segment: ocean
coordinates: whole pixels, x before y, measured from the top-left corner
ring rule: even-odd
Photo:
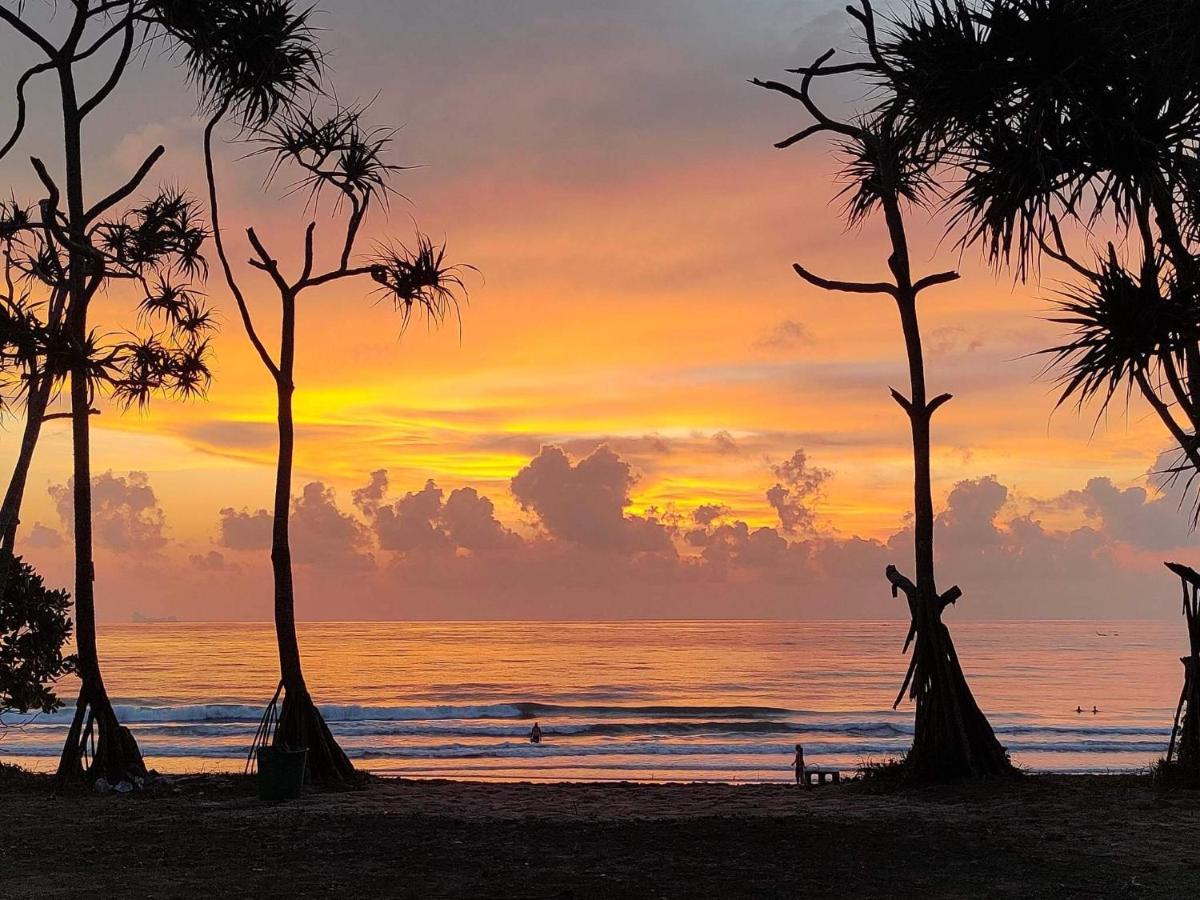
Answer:
[[[911,741],[913,706],[891,707],[908,662],[901,652],[905,622],[715,622],[310,623],[300,627],[308,684],[335,734],[358,766],[383,775],[499,780],[788,781],[794,744],[803,743],[808,762],[847,769],[902,753]],[[1186,632],[1181,622],[1023,622],[950,624],[974,693],[1017,764],[1039,772],[1119,772],[1143,770],[1165,751],[1180,688]],[[277,665],[271,624],[169,624],[106,625],[100,631],[104,675],[122,721],[133,730],[150,766],[162,772],[241,771],[262,709],[276,688]],[[52,770],[70,716],[69,707],[0,733],[0,760]],[[540,745],[527,741],[535,720],[544,734]],[[73,703],[75,684],[64,681],[59,693]]]

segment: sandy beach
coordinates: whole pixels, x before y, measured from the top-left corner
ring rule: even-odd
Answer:
[[[3,786],[4,829],[0,832],[0,897],[146,896],[459,897],[1185,897],[1200,895],[1200,860],[1195,851],[1200,799],[1195,793],[1156,794],[1148,778],[1127,776],[1028,776],[1010,785],[945,787],[920,792],[878,793],[856,783],[804,792],[785,785],[494,784],[441,781],[375,780],[364,791],[308,794],[299,801],[274,806],[259,802],[249,779],[193,776],[173,778],[135,795],[49,797],[46,782],[23,779]]]

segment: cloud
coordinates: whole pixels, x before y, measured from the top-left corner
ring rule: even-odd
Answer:
[[[673,509],[636,516],[629,511],[637,477],[631,464],[608,446],[579,459],[552,445],[541,449],[511,480],[513,496],[530,517],[533,534],[524,538],[499,519],[492,499],[470,486],[446,492],[432,480],[394,500],[387,497],[388,473],[378,470],[356,494],[362,514],[339,510],[334,490],[320,483],[308,484],[293,503],[293,532],[298,581],[321,579],[321,590],[298,591],[299,598],[326,598],[331,577],[339,577],[337,613],[368,617],[437,616],[594,618],[599,616],[904,617],[906,609],[890,595],[882,570],[890,562],[910,571],[913,549],[911,522],[881,541],[816,529],[813,502],[831,476],[799,451],[771,469],[778,524],[773,527],[737,519],[721,502],[704,503],[684,515]],[[987,618],[1146,616],[1174,614],[1175,592],[1162,570],[1160,548],[1171,546],[1185,522],[1168,500],[1100,478],[1054,498],[1022,498],[993,475],[958,481],[948,493],[935,521],[939,588],[958,583],[966,593],[951,615]],[[223,543],[260,546],[269,535],[269,515],[222,510]],[[218,552],[192,555],[190,570],[216,578],[249,579]],[[330,616],[332,611],[312,599],[299,609],[306,616]],[[1037,517],[1051,511],[1057,526],[1049,527]]]
[[[271,545],[272,527],[272,516],[266,509],[260,509],[252,513],[245,509],[238,511],[230,506],[219,510],[220,521],[219,526],[218,545],[233,550],[256,550],[269,549]]]
[[[421,491],[408,493],[402,498],[389,505],[380,506],[375,513],[374,530],[382,549],[401,552],[451,548],[449,536],[436,524],[441,514],[443,491],[430,479]]]
[[[125,476],[117,476],[111,470],[92,478],[92,512],[93,538],[96,546],[123,554],[156,553],[168,544],[165,535],[166,519],[146,473],[134,471]],[[65,528],[72,529],[74,520],[73,478],[67,484],[51,485],[48,490]]]
[[[42,549],[56,549],[62,547],[65,541],[61,533],[47,526],[40,522],[36,522],[27,536],[23,538],[23,543],[31,548]]]
[[[203,554],[193,554],[189,556],[189,561],[194,568],[201,571],[222,571],[226,569],[228,564],[224,556],[217,551],[213,550]]]
[[[458,546],[470,550],[497,550],[515,546],[520,542],[520,538],[496,519],[494,505],[491,500],[478,494],[474,488],[466,487],[452,491],[441,512],[441,519],[451,540]]]
[[[811,343],[812,337],[809,330],[802,324],[789,318],[778,323],[762,336],[754,342],[754,349],[765,351],[780,352],[794,349],[799,346]]]
[[[712,441],[719,453],[726,454],[734,454],[738,453],[740,448],[732,435],[726,430],[722,430],[712,434]]]
[[[673,547],[667,530],[659,521],[624,513],[631,504],[630,492],[636,481],[632,468],[609,447],[602,446],[575,465],[559,447],[546,447],[512,479],[511,490],[522,508],[535,514],[539,523],[551,537],[592,548],[631,551],[669,552]]]
[[[1118,488],[1109,478],[1099,477],[1090,480],[1083,490],[1068,492],[1054,502],[1058,507],[1076,507],[1100,522],[1104,533],[1116,540],[1125,542],[1142,549],[1163,551],[1182,547],[1189,542],[1188,520],[1179,507],[1177,499],[1169,494],[1153,497],[1142,487]]]
[[[831,473],[827,470],[810,466],[804,449],[797,449],[788,460],[772,468],[773,473],[779,481],[768,490],[766,496],[769,503],[776,512],[783,530],[788,533],[811,531],[815,526],[815,515],[810,503],[819,496]]]
[[[369,483],[365,486],[352,491],[352,499],[356,508],[365,515],[373,516],[388,492],[388,470],[380,469],[371,473]]]
[[[289,520],[289,535],[293,560],[297,564],[341,570],[350,569],[364,570],[373,566],[374,561],[370,554],[371,540],[369,529],[352,515],[341,511],[337,506],[335,490],[320,482],[306,484],[298,496],[293,497]],[[221,508],[217,544],[222,548],[238,551],[266,551],[272,545],[273,515],[263,508],[255,511]]]
[[[695,523],[701,526],[706,527],[710,525],[717,519],[727,514],[728,510],[725,506],[718,504],[703,504],[693,511],[692,518]]]
[[[293,557],[298,564],[335,569],[368,569],[374,567],[374,560],[369,551],[371,546],[369,529],[351,515],[343,512],[337,507],[335,490],[318,481],[306,484],[299,496],[293,500],[290,522],[290,534]]]

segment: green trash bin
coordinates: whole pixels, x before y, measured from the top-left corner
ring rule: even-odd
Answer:
[[[296,750],[272,747],[260,747],[257,751],[258,779],[259,795],[262,800],[273,802],[298,799],[301,795],[306,768],[307,749]]]

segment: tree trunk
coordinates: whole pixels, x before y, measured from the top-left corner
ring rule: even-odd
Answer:
[[[15,542],[29,471],[34,457],[50,395],[53,386],[49,378],[44,376],[30,384],[26,405],[26,419],[18,455],[9,485],[0,508],[0,597],[5,596],[9,579],[14,568]]]
[[[274,612],[283,695],[274,742],[275,746],[308,750],[307,764],[309,777],[320,784],[349,785],[358,782],[358,773],[330,732],[308,691],[303,674],[295,621],[293,576],[290,551],[289,528],[294,442],[294,426],[292,406],[294,387],[295,297],[284,293],[282,315],[279,375],[277,380],[279,447],[275,492],[271,557],[274,580]]]
[[[896,299],[906,346],[910,377],[910,398],[893,395],[910,417],[914,465],[914,532],[916,581],[915,585],[891,566],[887,573],[894,594],[904,591],[912,620],[905,648],[912,642],[912,659],[896,705],[907,687],[916,704],[913,745],[904,762],[911,775],[918,780],[937,780],[989,776],[1013,771],[1008,757],[970,691],[949,632],[941,618],[944,607],[956,601],[960,593],[956,587],[942,596],[936,588],[934,561],[934,523],[931,470],[931,420],[933,412],[951,398],[947,395],[928,400],[916,292],[913,285],[905,230],[898,201],[893,197],[882,200],[893,251],[888,263],[897,284]]]
[[[71,50],[58,68],[63,108],[68,235],[71,239],[69,254],[67,323],[73,351],[70,392],[72,417],[75,578],[75,626],[81,687],[75,714],[60,761],[56,779],[60,785],[83,776],[89,741],[96,745],[86,774],[105,777],[112,783],[146,776],[146,767],[131,732],[120,725],[105,688],[99,662],[96,635],[90,458],[90,393],[87,361],[83,356],[87,341],[88,270],[97,263],[82,250],[87,244],[82,166],[81,123],[73,76]]]

